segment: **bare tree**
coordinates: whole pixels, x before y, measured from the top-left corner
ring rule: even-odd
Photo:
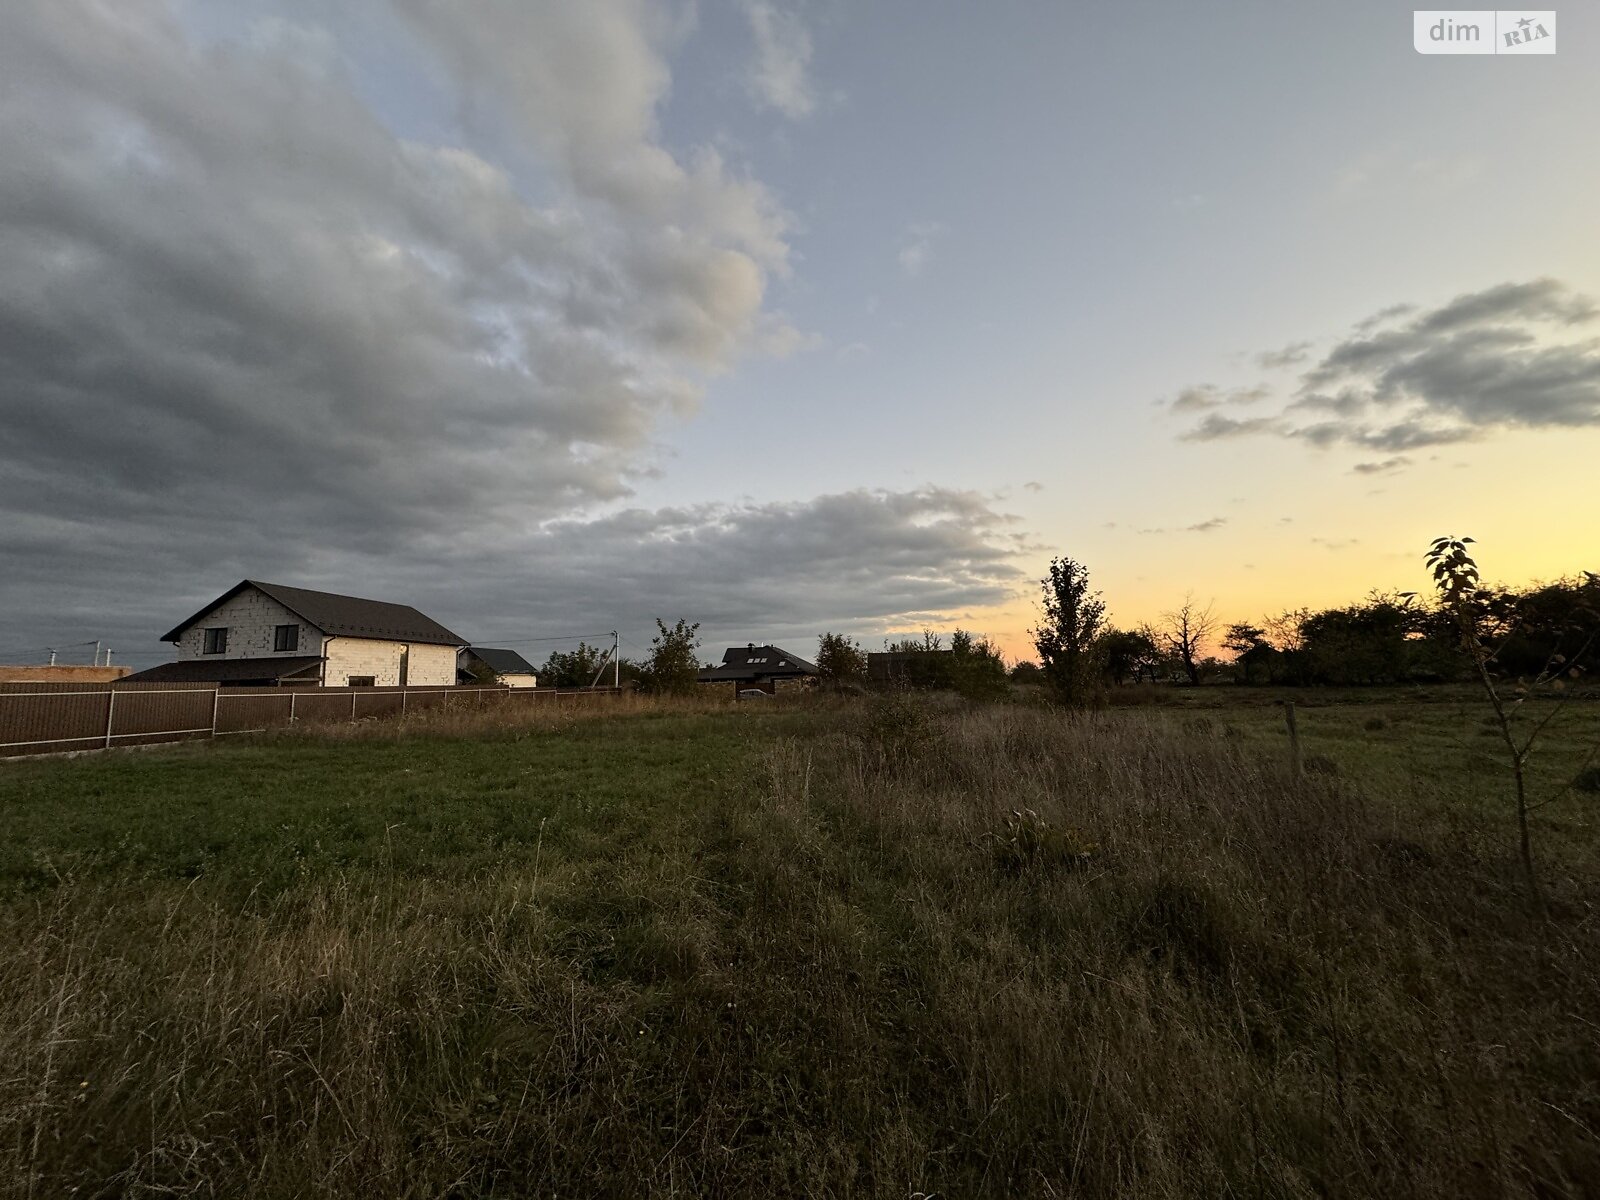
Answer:
[[[1202,608],[1195,602],[1192,592],[1187,594],[1181,608],[1163,614],[1164,627],[1161,634],[1164,644],[1171,654],[1180,660],[1191,684],[1199,685],[1201,651],[1214,632],[1217,623],[1211,603]]]

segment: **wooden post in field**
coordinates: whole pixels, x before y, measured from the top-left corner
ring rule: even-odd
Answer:
[[[1286,721],[1290,742],[1292,774],[1298,779],[1303,773],[1302,751],[1297,728],[1296,707],[1294,701],[1287,701],[1285,705]]]

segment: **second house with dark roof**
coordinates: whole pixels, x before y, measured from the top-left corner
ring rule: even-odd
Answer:
[[[720,666],[705,668],[698,673],[698,682],[705,684],[732,684],[736,691],[758,690],[771,694],[780,690],[814,684],[819,670],[812,663],[771,644],[761,645],[751,643],[744,647],[730,647],[726,649]]]
[[[461,651],[458,662],[458,677],[462,683],[493,683],[512,688],[531,688],[537,686],[537,671],[520,653],[507,649],[472,646]]]
[[[468,642],[411,606],[248,580],[243,581],[165,634],[161,640],[176,643],[178,660],[128,677],[140,682],[219,682],[232,685],[407,686],[453,686],[457,680],[457,654]]]

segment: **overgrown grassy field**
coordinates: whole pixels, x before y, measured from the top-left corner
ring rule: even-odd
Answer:
[[[1537,814],[1549,914],[1540,917],[1521,895],[1503,779],[1471,704],[1396,696],[1300,710],[1311,774],[1289,777],[1280,710],[1269,705],[1119,710],[1079,717],[1015,705],[981,709],[901,701],[598,713],[515,725],[456,718],[0,767],[0,1172],[15,1195],[528,1196],[1583,1196],[1600,1189],[1600,797],[1573,792]],[[1537,775],[1554,795],[1600,733],[1600,705],[1575,706]]]

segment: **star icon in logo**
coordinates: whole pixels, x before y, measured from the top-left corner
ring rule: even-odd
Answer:
[[[1519,20],[1518,24],[1520,28],[1525,29],[1534,22],[1529,18],[1525,17]]]

